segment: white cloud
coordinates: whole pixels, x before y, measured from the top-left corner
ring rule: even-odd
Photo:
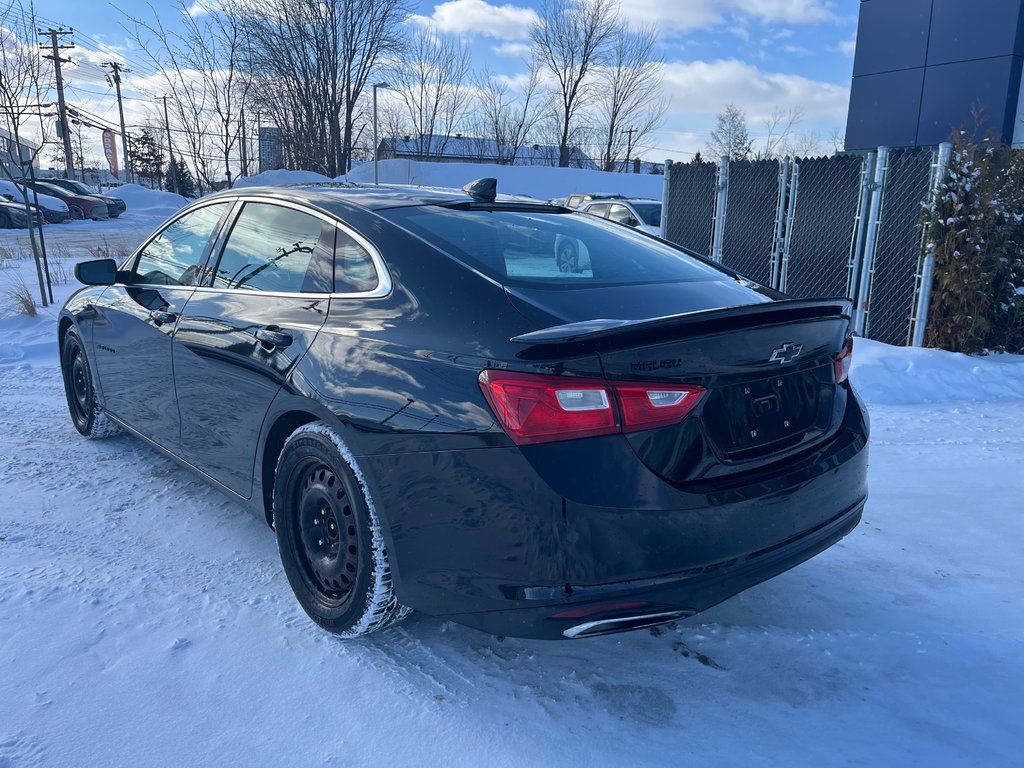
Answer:
[[[852,58],[854,56],[856,49],[856,33],[850,39],[839,42],[839,50],[844,54]]]
[[[414,15],[411,20],[423,24],[431,24],[441,31],[454,33],[481,34],[505,40],[523,40],[529,37],[530,27],[537,19],[536,13],[530,9],[511,4],[499,5],[492,5],[483,0],[448,0],[435,6],[431,16]]]
[[[531,47],[528,43],[514,42],[507,42],[498,45],[493,48],[494,52],[500,55],[515,56],[523,57],[529,55],[531,51]]]
[[[727,15],[752,17],[767,23],[808,24],[834,20],[831,0],[687,0],[683,2],[668,2],[664,0],[629,0],[622,3],[624,17],[631,22],[654,24],[664,32],[680,32],[689,30],[709,28],[725,23]],[[743,22],[732,21],[734,26]]]
[[[713,61],[671,62],[665,65],[665,90],[671,104],[670,111],[678,113],[718,113],[727,102],[733,102],[747,113],[748,121],[752,124],[771,114],[774,108],[799,108],[807,120],[845,120],[848,108],[849,86],[815,80],[794,74],[763,72],[753,65],[734,59]]]

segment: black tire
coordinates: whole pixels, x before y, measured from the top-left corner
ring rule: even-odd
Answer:
[[[85,219],[85,215],[83,209],[76,205],[72,204],[68,204],[69,214],[69,218],[72,220],[81,220]]]
[[[0,228],[11,228],[11,223],[8,214],[4,211],[0,211]]]
[[[556,254],[556,263],[558,268],[561,273],[577,273],[580,271],[579,266],[579,257],[577,249],[570,241],[563,241],[558,247]]]
[[[120,427],[104,413],[98,403],[84,345],[76,329],[72,327],[65,334],[61,347],[61,365],[65,392],[72,421],[76,429],[84,436],[91,439],[103,439],[120,433]]]
[[[347,639],[379,631],[404,618],[408,611],[397,602],[393,590],[390,563],[379,521],[357,465],[336,432],[320,421],[302,426],[288,437],[278,460],[274,482],[273,517],[282,564],[291,587],[304,611],[322,628]]]

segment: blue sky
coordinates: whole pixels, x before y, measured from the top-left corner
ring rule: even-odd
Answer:
[[[745,109],[753,136],[764,134],[762,120],[774,109],[800,108],[805,118],[798,129],[819,135],[823,149],[831,149],[830,134],[844,131],[859,0],[624,0],[622,13],[630,22],[656,24],[666,65],[665,92],[671,105],[664,124],[645,153],[647,159],[685,159],[705,145],[717,111],[730,101]],[[528,29],[539,0],[419,0],[412,24],[429,22],[444,33],[461,36],[472,48],[474,67],[513,77],[523,71]],[[101,42],[141,73],[151,68],[123,28],[125,15],[113,4],[72,2],[67,0],[37,0],[37,11],[44,20],[75,28],[80,49],[69,53],[77,64],[68,70],[69,97],[96,113],[116,121],[116,113],[96,64],[112,55],[92,52]],[[135,90],[129,77],[127,84],[129,122],[142,121],[152,110],[152,83],[139,83]],[[168,4],[144,5],[128,0],[119,6],[146,17],[156,13],[165,24],[174,24],[175,10]]]

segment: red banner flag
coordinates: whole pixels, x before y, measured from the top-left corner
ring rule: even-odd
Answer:
[[[117,153],[114,133],[109,129],[104,129],[102,136],[102,141],[105,154],[109,167],[110,172],[115,179],[119,179],[119,173]]]

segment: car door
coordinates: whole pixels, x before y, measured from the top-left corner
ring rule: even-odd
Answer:
[[[93,354],[105,408],[116,417],[168,449],[176,450],[179,437],[179,416],[176,404],[172,371],[171,337],[181,312],[195,288],[223,217],[230,208],[231,203],[216,203],[191,210],[168,224],[143,246],[118,274],[118,282],[106,289],[94,307],[97,313],[93,325]]]
[[[333,283],[335,225],[330,218],[301,206],[252,198],[243,203],[213,264],[208,284],[197,289],[180,318],[174,337],[174,380],[182,422],[181,444],[183,457],[243,497],[251,496],[254,459],[262,424],[271,402],[326,320]]]

